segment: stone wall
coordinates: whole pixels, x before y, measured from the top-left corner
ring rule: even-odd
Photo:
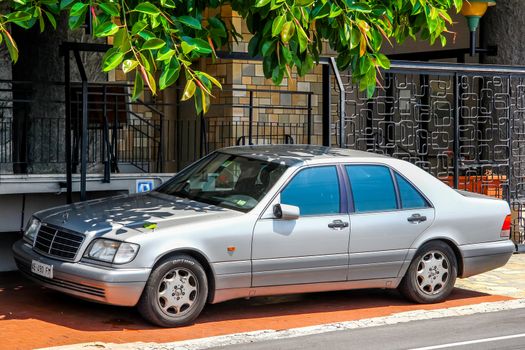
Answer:
[[[201,60],[199,68],[215,76],[223,85],[223,90],[212,101],[212,107],[207,115],[207,119],[220,120],[227,120],[235,123],[232,127],[242,128],[242,130],[232,130],[232,134],[246,133],[246,125],[238,126],[248,121],[250,110],[250,91],[252,91],[253,119],[255,123],[259,123],[259,127],[269,127],[267,123],[276,123],[295,126],[303,122],[306,133],[307,110],[307,96],[304,92],[312,92],[311,102],[312,108],[313,134],[312,143],[321,143],[322,79],[322,70],[320,66],[316,67],[311,73],[303,77],[299,77],[294,70],[289,78],[285,77],[279,86],[275,86],[271,80],[264,77],[262,66],[262,62],[253,60],[221,59],[214,62],[210,59]],[[247,52],[249,42],[252,36],[242,18],[228,7],[221,7],[221,14],[227,24],[231,23],[244,38],[238,42],[231,40],[230,45],[233,52]],[[265,134],[261,139],[254,138],[254,142],[263,143],[280,141],[274,132],[278,134],[287,132],[282,128],[273,130],[259,130],[259,134]],[[300,137],[293,142],[306,142],[306,138]],[[267,136],[272,133],[272,140]]]

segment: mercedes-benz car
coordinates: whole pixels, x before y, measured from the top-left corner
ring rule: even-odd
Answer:
[[[196,319],[205,305],[243,297],[364,288],[397,288],[412,301],[419,303],[435,303],[443,300],[451,293],[457,277],[464,278],[503,266],[516,248],[510,239],[511,213],[507,202],[486,196],[454,190],[423,170],[405,161],[365,152],[316,146],[276,145],[231,147],[214,152],[181,171],[169,181],[147,194],[124,195],[63,206],[35,213],[29,223],[23,238],[13,245],[16,264],[27,276],[47,287],[82,298],[104,303],[136,307],[144,317],[155,324],[168,327],[184,325]]]

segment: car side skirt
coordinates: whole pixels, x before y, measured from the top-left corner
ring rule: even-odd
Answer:
[[[332,282],[303,284],[256,287],[252,288],[241,288],[217,289],[211,303],[214,304],[233,299],[266,296],[304,293],[331,291],[343,290],[364,289],[370,288],[389,289],[397,288],[401,280],[400,278],[390,278],[386,279],[360,280],[337,282]]]

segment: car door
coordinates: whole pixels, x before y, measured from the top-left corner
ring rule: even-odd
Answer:
[[[340,173],[336,166],[316,166],[299,170],[286,185],[272,205],[278,203],[299,207],[300,213],[298,220],[277,219],[271,215],[264,215],[257,222],[253,233],[252,254],[252,286],[285,285],[346,280],[348,261],[349,227],[346,201],[345,186],[341,187]],[[271,213],[271,207],[266,210]]]
[[[356,280],[386,278],[392,278],[397,276],[413,241],[430,226],[434,219],[434,210],[426,198],[404,177],[387,166],[381,165],[367,164],[359,165],[345,165],[346,173],[350,182],[351,202],[351,213],[350,217],[351,229],[349,256],[349,280]]]

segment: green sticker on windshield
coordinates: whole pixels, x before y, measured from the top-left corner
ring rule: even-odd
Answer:
[[[236,204],[239,206],[244,206],[247,202],[248,201],[242,200],[237,200]]]

